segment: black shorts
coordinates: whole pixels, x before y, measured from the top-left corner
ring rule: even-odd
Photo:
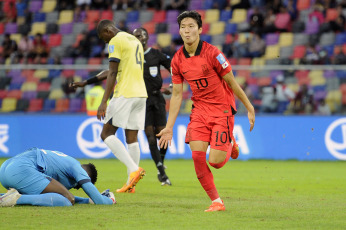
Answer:
[[[166,104],[162,94],[161,95],[155,96],[149,96],[147,100],[146,111],[145,127],[150,126],[155,126],[153,127],[161,126],[165,126],[167,122],[166,113]]]

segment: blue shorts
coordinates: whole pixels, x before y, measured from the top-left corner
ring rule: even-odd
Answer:
[[[14,157],[16,158],[11,158],[7,160],[1,165],[0,170],[0,181],[3,186],[7,189],[11,188],[15,188],[19,193],[24,194],[41,194],[43,190],[47,187],[51,180],[50,177],[40,172],[35,164],[34,159],[27,157]]]

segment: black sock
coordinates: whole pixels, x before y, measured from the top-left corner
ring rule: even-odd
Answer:
[[[162,162],[164,165],[164,160],[167,150],[167,148],[160,148],[160,153]]]
[[[151,153],[152,158],[154,161],[156,166],[160,173],[162,177],[162,178],[166,178],[168,176],[166,176],[162,161],[161,157],[160,152],[158,149],[157,145],[156,144],[154,145],[149,145],[149,146]]]

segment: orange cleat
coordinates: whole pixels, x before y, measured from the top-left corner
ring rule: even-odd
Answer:
[[[239,155],[239,149],[238,145],[235,140],[234,136],[232,134],[232,139],[233,145],[231,154],[231,158],[233,159],[237,159]]]
[[[135,186],[131,188],[126,192],[131,193],[135,193]]]
[[[213,202],[208,209],[205,210],[205,212],[209,212],[220,211],[225,211],[225,207],[223,203],[222,204],[218,202]]]
[[[133,188],[137,184],[140,179],[142,179],[145,174],[145,170],[143,168],[139,167],[137,171],[131,173],[130,175],[129,184],[124,184],[122,188],[116,190],[117,193],[126,193],[124,192],[134,193],[134,190],[133,192],[127,191]]]

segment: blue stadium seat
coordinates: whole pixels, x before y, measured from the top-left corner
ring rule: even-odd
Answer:
[[[335,45],[341,45],[346,44],[346,33],[344,32],[345,33],[340,33],[336,35],[335,41]]]
[[[42,107],[42,111],[47,112],[51,112],[55,107],[55,102],[57,102],[53,99],[46,99],[44,102],[43,109]]]
[[[209,10],[207,9],[212,9],[213,5],[213,0],[205,0],[202,5],[202,9]]]
[[[212,36],[210,35],[202,34],[200,37],[200,39],[209,43],[211,43],[212,39]]]
[[[127,23],[132,22],[137,22],[139,18],[139,12],[137,11],[130,11],[129,13],[128,11],[127,18]]]
[[[33,20],[33,22],[44,22],[46,18],[46,17],[45,13],[37,12],[38,13],[34,13]]]
[[[220,21],[223,21],[228,22],[228,20],[232,18],[232,11],[228,10],[222,10],[220,14]]]
[[[228,23],[227,25],[226,23],[225,34],[235,34],[237,31],[237,24],[233,23]]]

